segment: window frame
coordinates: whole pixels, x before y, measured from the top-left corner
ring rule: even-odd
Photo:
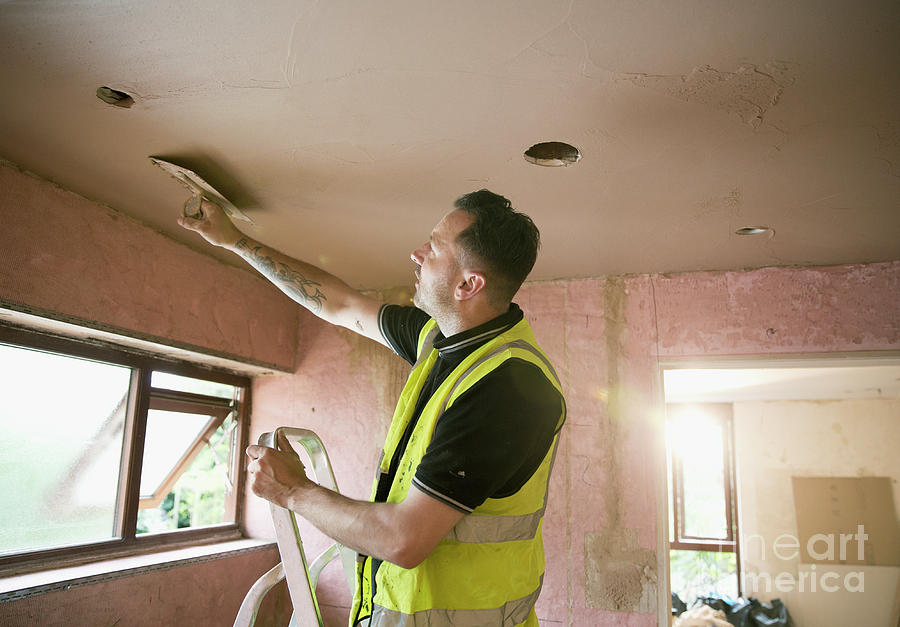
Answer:
[[[676,403],[667,405],[667,421],[671,422],[672,406],[679,405],[679,412],[686,407],[699,407],[708,416],[716,421],[721,428],[722,437],[723,471],[725,475],[723,480],[726,528],[726,539],[686,535],[684,528],[684,508],[685,504],[683,471],[680,456],[670,450],[671,463],[672,509],[674,534],[670,541],[670,550],[685,550],[711,552],[731,552],[738,553],[738,532],[734,454],[733,437],[733,405],[729,403]]]
[[[240,454],[247,447],[251,394],[251,381],[249,377],[224,370],[126,348],[105,341],[76,339],[0,323],[0,343],[19,347],[86,359],[132,368],[126,411],[116,507],[112,538],[94,542],[24,551],[0,556],[0,576],[10,576],[31,572],[194,545],[228,541],[243,538],[244,455]],[[231,461],[232,493],[226,496],[226,515],[234,521],[196,528],[187,528],[151,534],[137,535],[137,521],[140,502],[140,480],[148,410],[155,399],[166,399],[180,403],[201,402],[222,405],[224,400],[186,392],[176,392],[151,387],[152,371],[159,371],[231,385],[237,388],[234,400],[237,424],[236,449]]]

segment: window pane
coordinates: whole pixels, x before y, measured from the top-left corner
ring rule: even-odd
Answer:
[[[688,458],[682,458],[684,489],[684,534],[689,536],[727,539],[727,529],[723,464],[722,437],[720,428],[710,428],[703,438],[704,447],[701,453]]]
[[[139,510],[137,534],[156,533],[180,528],[205,526],[226,522],[225,511],[226,492],[230,491],[229,474],[235,429],[233,418],[229,417],[213,434],[208,445],[204,445],[187,470],[179,478],[172,489],[157,507]]]
[[[724,539],[728,538],[725,495],[725,484],[726,476],[723,457],[723,433],[721,423],[700,415],[681,418],[670,425],[669,434],[672,442],[673,453],[681,461],[684,527],[685,537]]]
[[[670,499],[668,511],[669,537],[670,541],[677,538],[675,526],[675,509],[677,500],[677,496],[674,491],[673,472],[673,465],[671,439],[671,434],[672,426],[670,422],[666,422],[667,449],[666,454],[668,486],[667,486]]]
[[[232,399],[234,395],[235,387],[230,385],[209,381],[191,378],[158,371],[154,371],[151,376],[151,384],[153,387],[177,391],[189,392],[222,398]]]
[[[140,489],[140,497],[152,497],[166,478],[212,420],[213,416],[150,409],[148,413]]]
[[[114,538],[118,483],[126,409],[131,372],[129,368],[10,346],[0,345],[0,481],[0,552],[6,553]]]

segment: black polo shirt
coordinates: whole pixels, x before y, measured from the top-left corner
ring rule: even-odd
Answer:
[[[458,397],[439,419],[432,439],[415,473],[413,484],[427,494],[464,513],[470,513],[487,499],[511,496],[525,484],[543,460],[564,420],[564,399],[536,365],[518,358],[510,358],[486,375]],[[422,410],[430,397],[451,372],[473,351],[523,319],[522,310],[513,303],[507,313],[484,324],[447,338],[439,333],[434,342],[438,358],[423,388],[411,419],[375,500],[385,501],[399,460]],[[415,363],[419,333],[430,318],[424,311],[408,306],[384,305],[379,312],[379,327],[382,334],[397,354],[411,364]]]

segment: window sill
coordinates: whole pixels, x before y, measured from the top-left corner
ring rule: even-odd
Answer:
[[[219,543],[124,557],[75,566],[51,569],[0,579],[0,603],[21,599],[49,592],[63,590],[118,578],[127,577],[235,556],[273,548],[277,546],[273,540],[242,539]]]

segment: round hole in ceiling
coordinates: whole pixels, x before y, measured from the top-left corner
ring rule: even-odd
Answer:
[[[766,234],[774,234],[774,230],[769,227],[759,226],[754,226],[752,227],[743,227],[736,230],[735,234],[743,236],[757,235]]]
[[[129,108],[134,104],[134,100],[130,95],[125,92],[113,89],[106,86],[102,86],[97,89],[96,94],[98,98],[107,103],[118,107]]]
[[[580,160],[582,156],[578,148],[567,143],[554,141],[552,142],[543,142],[534,145],[524,152],[524,157],[527,161],[536,165],[548,167],[555,167],[572,165]]]

